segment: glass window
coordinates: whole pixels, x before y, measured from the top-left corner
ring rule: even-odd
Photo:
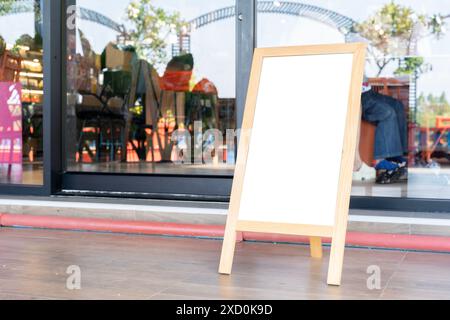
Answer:
[[[191,1],[185,0],[124,0],[106,1],[77,0],[68,2],[67,67],[66,169],[70,172],[85,172],[232,175],[234,170],[236,116],[235,95],[235,0],[210,1],[206,0]]]
[[[43,135],[42,130],[43,108],[43,58],[41,1],[22,1],[0,0],[0,184],[16,184],[43,185]]]
[[[335,43],[361,41],[367,42],[369,47],[362,99],[362,121],[358,156],[355,162],[355,170],[352,195],[362,196],[426,198],[450,198],[450,80],[450,35],[446,34],[450,21],[448,2],[435,0],[425,2],[417,0],[369,0],[357,3],[351,0],[330,1],[326,0],[303,1],[286,1],[258,1],[258,45],[262,47],[325,43]],[[309,154],[313,166],[315,156],[320,157],[326,156],[326,141],[321,141],[324,151],[316,155]],[[324,91],[334,83],[331,75],[324,82]],[[319,173],[322,168],[315,168]]]

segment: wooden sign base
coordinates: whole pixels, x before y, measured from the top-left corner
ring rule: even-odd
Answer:
[[[311,257],[322,258],[322,238],[332,238],[327,284],[332,285],[340,285],[342,272],[352,179],[353,164],[361,115],[361,92],[365,62],[366,45],[361,43],[330,45],[256,49],[254,57],[239,145],[238,155],[219,269],[220,274],[231,274],[237,232],[255,232],[305,236],[310,237]],[[278,187],[270,189],[271,194],[265,191],[272,187],[266,184],[260,189],[267,167],[258,166],[261,162],[253,159],[264,159],[265,141],[260,138],[273,119],[266,111],[276,106],[280,98],[284,99],[281,105],[285,114],[296,113],[302,117],[298,110],[309,112],[308,119],[322,118],[328,112],[335,114],[335,118],[329,120],[328,125],[333,126],[336,122],[334,134],[343,138],[342,144],[329,152],[330,175],[332,179],[326,182],[334,187],[323,191],[312,176],[309,181],[297,176],[304,187],[301,197],[313,197],[318,201],[311,201],[306,205],[302,203],[293,203],[287,196],[291,189],[282,189],[285,184],[296,177],[276,175]],[[296,126],[290,133],[287,127],[284,136],[310,136],[312,132],[320,134],[303,121],[304,133],[301,126]],[[335,77],[333,86],[339,86],[333,92],[334,96],[324,96],[320,91],[326,77]],[[286,173],[308,174],[294,161]],[[309,144],[307,153],[322,153],[321,147]],[[326,212],[316,209],[320,201],[327,202]],[[255,112],[257,104],[262,104],[258,118],[255,124]],[[251,133],[260,132],[250,150],[250,143],[253,138]],[[288,204],[281,214],[277,208],[284,203]],[[270,210],[258,204],[270,201]],[[263,221],[258,221],[261,210],[266,212]],[[279,86],[280,79],[276,79],[273,74],[285,80],[284,86]],[[294,86],[299,83],[308,88],[304,91]],[[294,223],[267,222],[267,220],[280,221],[293,221]],[[317,194],[311,193],[310,186],[315,187]],[[286,100],[284,95],[292,95],[292,100]],[[241,204],[245,204],[245,213],[241,212]],[[309,221],[305,224],[298,224],[298,221]],[[326,140],[325,135],[316,140]],[[244,188],[244,179],[249,184]],[[315,73],[315,68],[321,72],[320,74]],[[263,65],[266,71],[263,78]],[[258,90],[262,96],[258,99]],[[290,145],[284,145],[286,151]],[[263,61],[268,57],[267,64]],[[303,98],[308,101],[298,101]],[[326,70],[323,63],[327,63]],[[280,58],[286,61],[275,60]]]
[[[252,232],[271,233],[293,235],[310,236],[310,253],[312,258],[320,259],[323,258],[322,241],[322,237],[328,238],[332,238],[330,258],[327,283],[330,285],[340,285],[344,254],[345,244],[345,237],[347,222],[346,220],[341,222],[344,226],[336,229],[342,232],[333,232],[333,228],[329,227],[306,225],[282,224],[278,224],[243,221],[230,221],[231,214],[227,222],[219,269],[219,273],[229,275],[231,274],[235,250],[236,238],[236,232]]]

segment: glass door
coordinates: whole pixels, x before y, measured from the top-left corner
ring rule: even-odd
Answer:
[[[133,174],[221,175],[232,176],[234,168],[234,132],[236,128],[235,77],[235,0],[207,1],[190,1],[178,0],[166,1],[131,0],[105,1],[76,0],[68,8],[67,53],[67,108],[65,137],[66,141],[66,171],[71,172],[83,172]]]
[[[359,147],[359,157],[355,162],[352,196],[361,197],[419,199],[450,199],[450,154],[449,141],[450,106],[449,101],[450,36],[446,32],[449,23],[448,6],[442,1],[403,1],[373,0],[356,3],[350,0],[329,1],[325,0],[309,1],[292,0],[288,1],[259,1],[258,2],[258,47],[363,41],[369,45],[362,99],[362,122]],[[311,157],[311,170],[317,170],[318,178],[326,182],[326,177],[321,176],[322,168],[314,168],[314,157],[327,157],[327,145],[334,142],[331,131],[329,141],[317,141],[323,151],[318,154],[311,154],[305,150],[305,156]],[[280,109],[274,110],[280,125],[299,125],[301,119],[291,119]],[[333,85],[333,74],[323,80],[323,92]],[[317,130],[328,130],[320,125],[320,119],[307,119],[317,123]],[[277,158],[278,163],[287,159]],[[294,148],[298,142],[293,142]]]
[[[44,157],[43,130],[44,84],[44,58],[42,14],[43,5],[42,1],[9,1],[1,0],[0,5],[0,184],[11,185],[28,185],[42,186],[44,182],[43,157]]]
[[[225,191],[230,188],[235,165],[237,117],[236,98],[236,0],[207,1],[169,0],[123,0],[111,1],[70,0],[66,2],[67,8],[66,42],[67,46],[66,75],[67,98],[65,102],[64,138],[65,176],[63,189],[116,189],[108,185],[102,186],[95,177],[99,175],[129,183],[125,190],[135,190],[137,179],[141,179],[139,183],[154,186],[152,182],[156,178],[159,186],[170,180],[175,192],[183,177],[197,181],[195,185],[207,189],[207,180],[223,178]],[[95,179],[96,187],[88,183],[89,179]],[[181,193],[189,192],[188,182]],[[148,192],[148,188],[139,188],[140,192]],[[197,193],[190,180],[192,193]],[[159,192],[156,186],[152,192]]]

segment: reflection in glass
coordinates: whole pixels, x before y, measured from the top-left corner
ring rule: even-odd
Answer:
[[[310,4],[300,0],[282,1],[260,1],[258,3],[258,43],[260,47],[363,41],[369,44],[366,71],[366,78],[363,84],[362,107],[362,121],[358,156],[355,162],[355,171],[352,195],[366,196],[429,198],[450,198],[450,105],[448,101],[450,77],[450,36],[446,33],[450,19],[448,7],[443,1],[403,1],[369,0],[359,5],[350,0],[329,1],[317,0]],[[324,152],[319,155],[310,155],[313,167],[315,157],[326,157],[327,144],[331,142],[322,142]],[[324,94],[329,86],[333,86],[333,74],[323,81]],[[321,119],[316,119],[319,128]],[[319,173],[322,168],[315,168]]]
[[[43,100],[43,57],[42,34],[41,1],[20,1],[0,0],[0,7],[0,184],[20,184],[39,185],[43,183],[43,168],[42,164],[43,154],[42,116]]]
[[[67,171],[182,174],[210,174],[231,175],[234,169],[235,135],[228,132],[235,130],[234,47],[234,1],[198,1],[194,3],[185,0],[157,1],[140,0],[104,1],[84,1],[71,1],[73,5],[68,7],[69,21],[67,39],[67,86],[66,153]],[[218,12],[225,15],[219,18]]]

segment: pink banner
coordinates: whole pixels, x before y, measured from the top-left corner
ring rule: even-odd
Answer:
[[[21,91],[21,83],[5,82],[0,82],[0,164],[22,164],[22,114]]]

